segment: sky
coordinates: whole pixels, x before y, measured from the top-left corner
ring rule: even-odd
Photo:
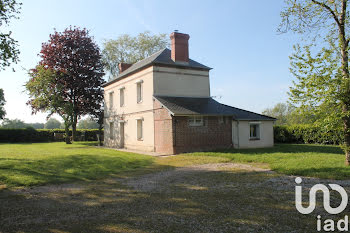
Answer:
[[[47,114],[43,113],[32,115],[30,107],[26,105],[28,97],[25,91],[24,85],[28,79],[27,70],[35,67],[39,60],[38,56],[43,42],[47,42],[50,34],[55,30],[62,31],[71,25],[88,29],[96,42],[102,50],[103,40],[114,39],[123,34],[136,35],[147,30],[153,34],[164,33],[169,34],[175,30],[190,35],[189,46],[190,58],[213,68],[210,72],[211,95],[216,97],[219,102],[258,113],[277,104],[288,100],[288,91],[294,78],[289,71],[289,56],[293,51],[292,46],[298,42],[298,37],[292,33],[278,34],[277,29],[281,21],[280,13],[284,6],[283,0],[253,0],[249,1],[235,0],[228,1],[180,0],[175,1],[161,0],[98,0],[32,0],[23,2],[20,19],[11,21],[9,28],[13,33],[13,37],[19,42],[20,56],[20,62],[0,72],[0,88],[4,89],[5,97],[7,102],[5,108],[7,113],[6,118],[13,119],[20,119],[28,123],[39,122],[45,122]]]

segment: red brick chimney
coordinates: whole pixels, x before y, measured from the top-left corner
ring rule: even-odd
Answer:
[[[188,34],[186,34],[180,33],[176,31],[170,34],[171,44],[171,59],[176,62],[189,62],[188,41],[190,37]]]
[[[127,69],[131,66],[132,66],[132,64],[124,63],[119,63],[118,68],[119,66],[119,73],[121,73]]]

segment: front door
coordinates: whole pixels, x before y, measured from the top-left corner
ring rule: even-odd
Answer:
[[[125,138],[124,133],[124,122],[120,122],[120,132],[119,130],[120,134],[120,148],[124,148],[124,136]]]

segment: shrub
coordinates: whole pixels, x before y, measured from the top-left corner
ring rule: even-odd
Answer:
[[[302,125],[282,126],[278,126],[277,124],[274,128],[274,138],[275,142],[280,143],[308,143],[331,144],[341,144],[343,140],[344,136],[341,129],[337,130],[329,130],[319,127],[312,125]]]
[[[64,141],[64,137],[54,136],[58,134],[63,134],[66,132],[62,129],[42,129],[36,130],[32,128],[22,129],[4,129],[0,128],[0,142],[41,142],[60,141]],[[97,141],[98,130],[94,129],[81,129],[77,131],[78,141]],[[70,137],[72,133],[70,130]]]

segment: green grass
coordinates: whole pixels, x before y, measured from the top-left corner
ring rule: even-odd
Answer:
[[[214,152],[201,152],[185,154],[163,158],[155,158],[150,156],[116,151],[94,147],[95,143],[78,142],[71,145],[61,143],[9,144],[0,144],[0,189],[6,187],[32,186],[45,184],[93,180],[127,172],[135,174],[147,172],[153,172],[160,169],[175,167],[188,166],[196,164],[233,162],[246,163],[253,163],[259,166],[268,167],[277,172],[290,175],[296,175],[335,179],[350,179],[350,169],[344,165],[344,155],[341,149],[337,146],[279,144],[272,148],[259,149],[233,150]]]
[[[186,154],[184,155],[191,157],[195,156],[200,157],[212,157],[223,158],[231,162],[248,163],[253,163],[266,164],[274,171],[285,174],[334,179],[346,179],[350,178],[350,167],[345,166],[345,155],[339,146],[319,145],[289,144],[276,144],[273,148],[253,149],[230,150],[226,151],[210,152],[201,152]]]
[[[40,185],[50,183],[58,183],[85,180],[83,181],[101,178],[124,171],[133,170],[136,168],[145,167],[153,163],[153,158],[149,156],[123,152],[107,149],[95,148],[93,143],[88,143],[78,142],[68,146],[64,143],[46,143],[24,144],[0,144],[0,183],[8,187]]]

